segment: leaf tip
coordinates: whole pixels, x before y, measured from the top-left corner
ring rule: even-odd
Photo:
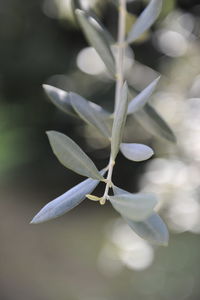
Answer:
[[[169,234],[167,231],[167,235],[165,239],[166,240],[161,241],[159,244],[159,246],[168,247],[169,241]]]
[[[161,75],[159,74],[157,78],[156,77],[155,81],[159,81],[161,79]]]
[[[59,90],[58,88],[48,84],[42,84],[42,87],[47,95],[52,95],[52,93],[54,93]]]
[[[46,132],[47,136],[49,137],[54,133],[56,132],[53,130],[49,130],[47,131]]]
[[[29,224],[33,225],[31,224],[37,224],[41,222],[38,220],[37,219],[37,215],[34,217],[33,218],[30,222]]]
[[[54,144],[54,143],[56,136],[57,132],[53,130],[50,130],[46,131],[46,134],[48,138],[50,144],[52,148],[53,149],[54,149],[52,143]]]
[[[50,85],[46,84],[42,84],[42,88],[46,91],[48,89],[50,88],[48,87],[52,87]]]
[[[48,86],[47,84],[42,84],[42,88],[45,90]]]
[[[44,214],[44,212],[43,207],[33,218],[29,224],[32,224],[30,225],[35,224],[43,223],[45,222],[52,219],[52,218]]]
[[[151,158],[154,154],[155,156],[155,153],[153,149],[149,147],[150,148],[149,151],[149,158]]]

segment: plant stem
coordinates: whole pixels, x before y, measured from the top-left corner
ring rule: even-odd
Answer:
[[[120,0],[119,9],[118,33],[117,45],[116,66],[116,80],[115,101],[115,112],[117,107],[117,106],[120,101],[121,97],[121,93],[124,80],[124,76],[123,72],[124,68],[124,59],[125,37],[125,32],[126,10],[126,0]],[[104,194],[100,201],[101,204],[105,204],[105,203],[109,196],[108,197],[109,190],[112,185],[112,178],[113,168],[115,164],[110,154],[110,156],[109,165],[107,177],[106,181],[107,181],[105,189]]]
[[[108,194],[109,190],[112,185],[112,178],[113,168],[115,163],[112,159],[110,155],[109,167],[108,172],[108,173],[106,181],[107,181],[105,189],[104,194],[100,201],[100,204],[103,204],[101,205],[105,204],[105,203],[108,198]]]
[[[126,0],[120,0],[119,11],[118,33],[117,47],[116,64],[116,81],[115,100],[115,112],[117,107],[117,106],[120,101],[121,95],[121,90],[123,85],[124,77],[123,71],[124,69],[124,62],[125,34],[126,14]]]

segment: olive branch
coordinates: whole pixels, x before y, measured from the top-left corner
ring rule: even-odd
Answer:
[[[123,143],[123,134],[126,122],[128,116],[134,114],[137,120],[152,133],[171,142],[176,142],[176,139],[172,131],[163,119],[148,102],[156,87],[160,78],[159,76],[135,97],[132,96],[132,88],[124,74],[124,60],[126,47],[131,51],[130,44],[139,38],[144,32],[150,28],[157,18],[161,10],[162,4],[162,0],[151,0],[147,6],[138,18],[127,35],[125,26],[127,13],[126,6],[126,0],[118,0],[118,7],[119,16],[118,21],[118,35],[116,43],[111,35],[95,16],[78,8],[74,9],[79,23],[88,42],[96,51],[104,63],[113,81],[116,81],[114,108],[114,112],[111,114],[103,108],[85,99],[79,95],[73,92],[66,92],[55,87],[47,85],[43,86],[46,93],[53,103],[60,109],[66,113],[82,120],[99,131],[110,143],[110,156],[108,164],[103,170],[99,171],[93,162],[81,148],[69,137],[61,133],[54,131],[48,131],[47,133],[52,150],[60,162],[67,168],[88,178],[72,188],[65,193],[43,207],[30,223],[40,223],[55,218],[64,214],[82,202],[86,197],[91,200],[97,201],[102,205],[109,201],[115,210],[120,213],[133,230],[141,237],[157,245],[167,245],[168,241],[168,231],[166,225],[155,211],[155,207],[158,201],[155,195],[150,193],[130,193],[114,185],[112,175],[116,160],[119,150],[127,159],[138,162],[149,159],[154,153],[148,145],[133,143]],[[100,182],[106,183],[104,193],[101,197],[91,194]],[[110,189],[112,189],[114,195],[110,195]],[[143,122],[144,118],[149,122]]]

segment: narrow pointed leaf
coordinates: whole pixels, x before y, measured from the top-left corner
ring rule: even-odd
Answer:
[[[70,97],[71,103],[74,109],[79,116],[87,123],[93,126],[99,130],[104,136],[108,138],[111,134],[111,130],[108,125],[108,122],[105,121],[109,118],[109,113],[108,113],[99,106],[94,103],[88,101],[83,98],[77,94],[73,93],[70,93]]]
[[[172,130],[166,122],[156,111],[151,105],[147,103],[142,110],[138,111],[134,116],[134,117],[147,131],[156,136],[164,139],[169,141],[173,143],[176,143],[176,137],[173,132]]]
[[[95,188],[98,184],[99,182],[98,180],[94,180],[89,178],[80,183],[72,188],[62,195],[45,205],[33,219],[31,222],[33,224],[44,222],[58,217],[64,214],[69,211],[82,202],[85,198],[86,194],[91,193]]]
[[[82,150],[74,141],[65,135],[61,133],[54,131],[48,131],[47,133],[49,140],[51,146],[54,153],[60,162],[66,167],[74,171],[75,172],[84,176],[94,178],[92,179],[104,180],[103,176],[101,175],[92,161]]]
[[[141,14],[133,26],[128,35],[127,41],[130,43],[134,41],[139,37],[147,30],[148,30],[155,21],[159,15],[161,11],[162,5],[162,0],[151,0],[148,5]]]
[[[128,109],[128,114],[134,113],[142,108],[147,102],[153,93],[157,85],[160,78],[161,77],[158,77],[152,82],[143,90],[134,98],[129,102]]]
[[[148,218],[142,221],[137,222],[127,218],[125,216],[121,216],[126,220],[129,225],[135,232],[137,234],[144,239],[148,241],[157,245],[165,245],[165,247],[168,243],[169,235],[168,230],[165,224],[158,214],[157,215],[154,211]],[[130,193],[116,186],[113,186],[113,191],[115,195],[125,194],[129,194]]]
[[[118,103],[116,111],[114,117],[113,125],[112,129],[111,146],[111,156],[114,161],[118,153],[120,144],[122,140],[122,137],[126,120],[127,112],[128,101],[127,90],[127,85],[128,84],[124,83],[122,90],[120,102]]]
[[[69,93],[61,89],[48,85],[44,84],[43,87],[45,91],[45,92],[54,105],[64,112],[71,115],[76,116],[70,102]]]
[[[142,238],[156,245],[168,246],[169,235],[167,227],[163,221],[158,214],[154,213],[152,215],[145,220],[144,220],[140,222],[136,222],[125,217],[124,219],[125,219],[128,224],[133,230],[133,231],[137,234]]]
[[[152,149],[150,147],[143,144],[129,143],[123,143],[120,145],[120,149],[124,156],[128,159],[133,161],[137,161],[137,162],[146,160],[150,158],[154,153]]]
[[[109,197],[110,201],[113,206],[121,215],[125,216],[130,219],[136,221],[140,221],[145,219],[153,213],[153,209],[157,203],[157,201],[154,194],[144,193],[134,193],[136,194],[129,193],[125,191],[124,193],[115,193],[115,189],[114,191],[115,195]]]
[[[97,52],[106,66],[110,73],[115,76],[115,61],[110,47],[109,32],[108,34],[97,21],[96,19],[85,12],[81,10],[77,9],[76,12],[77,17],[80,24],[86,37],[86,38],[91,46],[94,47]]]

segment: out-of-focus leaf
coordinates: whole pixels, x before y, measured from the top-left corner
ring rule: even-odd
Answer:
[[[33,224],[41,223],[58,217],[64,214],[72,209],[82,202],[85,198],[86,194],[91,193],[99,183],[99,180],[94,180],[89,178],[80,183],[72,188],[62,195],[50,202],[41,209],[31,222]],[[105,171],[101,173],[105,173]]]
[[[75,93],[70,93],[70,97],[71,103],[74,109],[79,116],[87,123],[97,128],[105,137],[109,138],[111,134],[111,130],[109,127],[108,122],[106,122],[106,119],[108,119],[109,115],[103,108],[94,103],[88,101],[83,98],[77,94]]]
[[[110,46],[109,32],[108,34],[97,21],[96,19],[85,12],[81,10],[77,9],[76,12],[77,18],[90,45],[95,48],[95,49],[103,61],[112,76],[115,76],[115,62]]]
[[[162,245],[166,246],[168,243],[169,235],[168,230],[165,224],[158,214],[157,215],[154,211],[151,216],[150,216],[145,220],[137,222],[127,218],[123,215],[124,218],[132,229],[142,238],[148,241],[157,245]],[[125,194],[129,194],[130,193],[118,187],[114,186],[113,185],[113,190],[115,195]]]
[[[147,7],[144,10],[138,18],[128,35],[127,40],[130,44],[131,43],[134,41],[148,29],[151,27],[151,26],[155,21],[159,15],[161,11],[162,5],[162,0],[151,0]]]
[[[74,141],[65,135],[61,133],[54,131],[48,131],[47,133],[49,140],[51,146],[54,153],[60,162],[66,167],[74,171],[75,172],[84,176],[99,180],[104,180],[103,176],[101,175],[92,161],[82,150]]]
[[[136,16],[131,13],[130,13],[126,11],[126,29],[125,31],[127,35],[130,31],[137,18]]]
[[[164,19],[167,16],[174,10],[175,10],[176,6],[176,0],[166,0],[168,1],[163,1],[163,5],[161,13],[159,16],[160,19]]]
[[[120,144],[122,139],[123,132],[126,120],[127,110],[128,103],[127,86],[126,82],[125,82],[122,88],[121,93],[121,98],[119,103],[118,103],[116,111],[114,115],[113,127],[112,128],[111,147],[111,154],[113,161],[114,161],[118,153]]]
[[[169,235],[167,227],[163,221],[158,214],[154,213],[152,215],[145,220],[140,222],[136,222],[125,217],[124,218],[128,224],[133,230],[136,234],[137,234],[142,238],[156,245],[168,246]]]
[[[150,158],[154,153],[152,149],[150,147],[143,144],[131,143],[123,143],[120,145],[120,149],[124,156],[128,159],[133,161],[137,161],[137,162],[146,160]]]
[[[140,221],[145,219],[153,213],[153,209],[157,203],[157,201],[154,194],[144,193],[134,193],[136,194],[129,193],[120,189],[120,192],[118,193],[119,190],[113,188],[114,192],[114,196],[110,196],[109,198],[111,203],[116,210],[121,214],[127,218],[128,218],[135,221]]]
[[[142,108],[147,102],[153,93],[157,85],[160,78],[161,77],[158,77],[152,82],[144,89],[134,98],[129,102],[128,109],[128,114],[130,114],[134,113]]]
[[[44,84],[43,87],[47,95],[54,105],[64,112],[71,115],[76,116],[70,102],[69,93],[61,89],[48,85]]]
[[[134,114],[134,118],[149,132],[154,135],[158,137],[163,138],[173,143],[176,143],[176,137],[175,135],[169,126],[164,120],[156,111],[151,105],[147,103],[144,107],[144,108],[140,110],[136,113]]]

